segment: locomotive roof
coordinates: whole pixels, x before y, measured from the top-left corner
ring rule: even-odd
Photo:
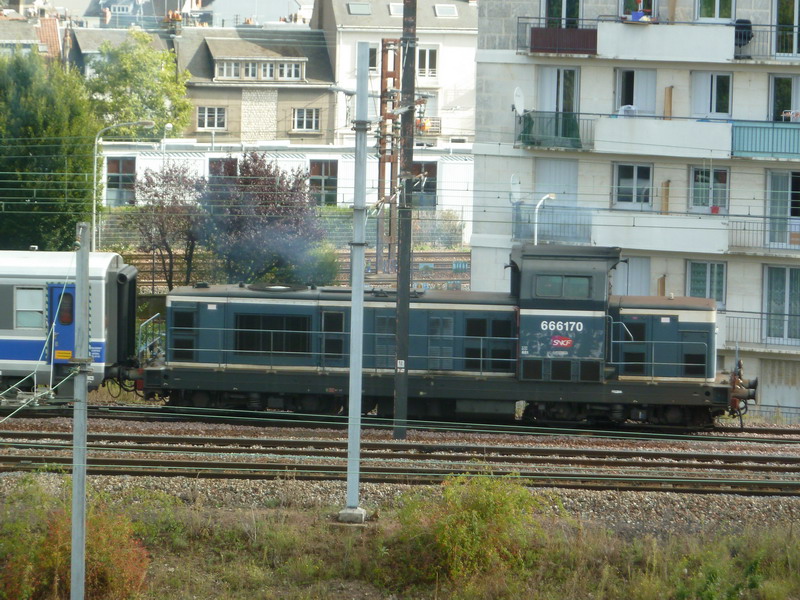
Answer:
[[[716,308],[716,302],[714,299],[693,297],[673,296],[627,296],[611,295],[609,298],[609,303],[612,308],[660,308],[686,310],[711,310]]]
[[[0,278],[11,278],[16,277],[28,279],[53,280],[66,277],[74,277],[76,271],[77,253],[67,251],[61,252],[27,251],[0,251]],[[122,263],[122,257],[115,253],[91,252],[89,262],[89,278],[103,278],[111,267],[120,267]]]
[[[334,287],[330,286],[315,288],[269,285],[264,286],[264,289],[254,289],[248,286],[230,285],[211,285],[202,287],[192,286],[176,287],[167,295],[171,299],[180,300],[186,298],[254,298],[323,301],[350,301],[352,289],[345,287]],[[507,305],[512,307],[516,304],[515,299],[507,293],[448,290],[428,290],[418,293],[412,292],[411,303],[437,303]],[[365,290],[365,301],[392,302],[396,300],[395,290],[384,290],[375,288]]]

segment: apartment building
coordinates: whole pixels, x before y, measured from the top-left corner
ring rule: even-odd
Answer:
[[[522,240],[621,247],[626,260],[614,270],[612,294],[683,295],[715,298],[719,309],[720,367],[729,368],[741,357],[750,376],[759,375],[762,403],[785,413],[800,412],[800,115],[800,5],[794,0],[481,0],[477,54],[475,168],[475,221],[473,237],[473,289],[508,290],[508,273],[504,268],[512,242]]]

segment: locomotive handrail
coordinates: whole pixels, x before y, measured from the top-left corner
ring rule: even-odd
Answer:
[[[137,335],[137,349],[136,353],[139,364],[144,364],[157,357],[162,353],[165,339],[165,324],[160,313],[157,313],[141,323]]]
[[[654,360],[656,348],[666,346],[702,346],[704,359],[708,358],[708,343],[700,341],[674,341],[634,340],[628,341],[613,339],[613,335],[610,344],[620,346],[626,345],[645,346],[650,347],[650,352],[645,352],[645,357],[649,354],[652,359],[643,361],[632,361],[614,360],[614,353],[609,357],[608,364],[621,367],[630,366],[643,366],[644,373],[618,373],[622,375],[638,375],[649,376],[652,381],[659,377],[655,373],[655,366],[688,367],[703,367],[703,378],[709,377],[707,359],[702,363],[692,363],[680,361],[675,362],[669,361],[658,361]]]

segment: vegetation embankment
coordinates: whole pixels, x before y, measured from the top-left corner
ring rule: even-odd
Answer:
[[[192,504],[191,498],[178,498],[131,485],[121,495],[91,495],[87,547],[87,598],[225,598],[230,599],[399,598],[662,599],[786,599],[800,596],[800,541],[794,528],[725,534],[644,536],[627,539],[552,511],[557,498],[535,493],[506,478],[453,478],[440,488],[428,488],[375,515],[365,527],[346,527],[335,522],[336,509],[301,512],[278,505],[246,511]],[[56,494],[44,493],[36,476],[28,476],[3,501],[0,522],[0,598],[68,598],[69,563],[68,488]]]

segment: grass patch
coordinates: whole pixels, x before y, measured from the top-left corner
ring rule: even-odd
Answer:
[[[88,555],[91,561],[94,589],[86,598],[192,599],[277,599],[288,600],[356,598],[360,600],[449,598],[463,600],[522,598],[537,600],[603,599],[608,600],[781,600],[800,597],[800,541],[793,527],[740,532],[736,535],[648,536],[629,541],[608,531],[573,521],[557,509],[557,498],[532,493],[511,478],[459,477],[408,496],[395,508],[387,509],[365,527],[346,527],[335,522],[336,509],[299,511],[282,508],[231,510],[192,505],[165,494],[130,487],[111,497],[91,493]],[[68,489],[46,494],[31,475],[0,503],[0,598],[66,598],[69,569]]]

